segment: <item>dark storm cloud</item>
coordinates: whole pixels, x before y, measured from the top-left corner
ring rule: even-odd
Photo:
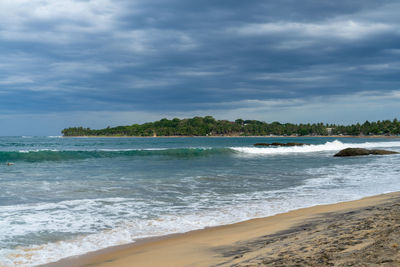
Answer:
[[[0,4],[0,15],[3,21],[0,31],[0,107],[5,112],[54,112],[74,110],[90,111],[103,110],[142,111],[148,110],[161,112],[198,110],[205,106],[209,109],[238,108],[252,100],[267,101],[278,99],[306,99],[312,97],[355,94],[369,91],[391,92],[399,89],[400,50],[399,17],[400,5],[395,1],[229,1],[112,1],[108,0],[94,1],[67,0],[54,2],[49,0],[33,1],[22,0]]]

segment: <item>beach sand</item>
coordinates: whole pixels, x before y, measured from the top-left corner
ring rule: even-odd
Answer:
[[[108,249],[78,257],[66,259],[48,266],[191,266],[400,266],[400,193],[391,193],[358,200],[329,205],[324,205],[301,209],[265,218],[251,220],[235,224],[205,229],[182,234],[172,235],[157,239],[149,239],[131,245]]]

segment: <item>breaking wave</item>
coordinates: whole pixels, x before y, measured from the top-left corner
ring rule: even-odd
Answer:
[[[91,150],[87,151],[77,151],[73,150],[69,151],[48,150],[6,151],[0,151],[0,162],[15,161],[24,161],[31,162],[50,161],[79,160],[85,159],[96,158],[134,157],[147,156],[160,156],[184,158],[198,157],[218,154],[229,153],[232,151],[227,148],[188,148],[166,149],[155,149],[125,149],[121,150],[113,149]]]
[[[310,153],[315,152],[334,151],[338,151],[347,148],[351,147],[364,148],[387,148],[400,147],[400,142],[376,142],[354,143],[344,143],[336,140],[331,142],[327,142],[324,144],[313,144],[300,146],[286,147],[232,147],[233,150],[238,152],[250,154],[266,155],[271,154],[277,154],[300,153]]]
[[[243,154],[266,155],[270,155],[296,153],[308,153],[330,151],[338,151],[349,147],[370,148],[400,148],[400,142],[377,142],[355,143],[344,143],[336,140],[331,142],[327,142],[323,144],[314,144],[290,147],[241,147],[219,148],[207,148],[203,147],[187,148],[159,148],[137,149],[111,149],[89,150],[65,150],[61,151],[57,150],[31,150],[9,151],[0,151],[0,162],[17,161],[37,162],[44,161],[80,160],[94,158],[138,157],[147,157],[156,156],[180,158],[186,158],[201,157],[215,155]]]

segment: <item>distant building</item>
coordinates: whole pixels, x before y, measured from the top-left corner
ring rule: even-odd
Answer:
[[[326,128],[326,130],[328,134],[328,135],[332,135],[332,132],[333,128]]]

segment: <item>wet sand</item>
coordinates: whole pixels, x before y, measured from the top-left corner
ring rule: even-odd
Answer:
[[[391,193],[349,202],[311,207],[260,219],[255,219],[235,224],[205,229],[182,234],[168,236],[158,239],[149,239],[135,244],[108,249],[78,257],[66,259],[48,266],[153,266],[400,266],[400,193]]]

